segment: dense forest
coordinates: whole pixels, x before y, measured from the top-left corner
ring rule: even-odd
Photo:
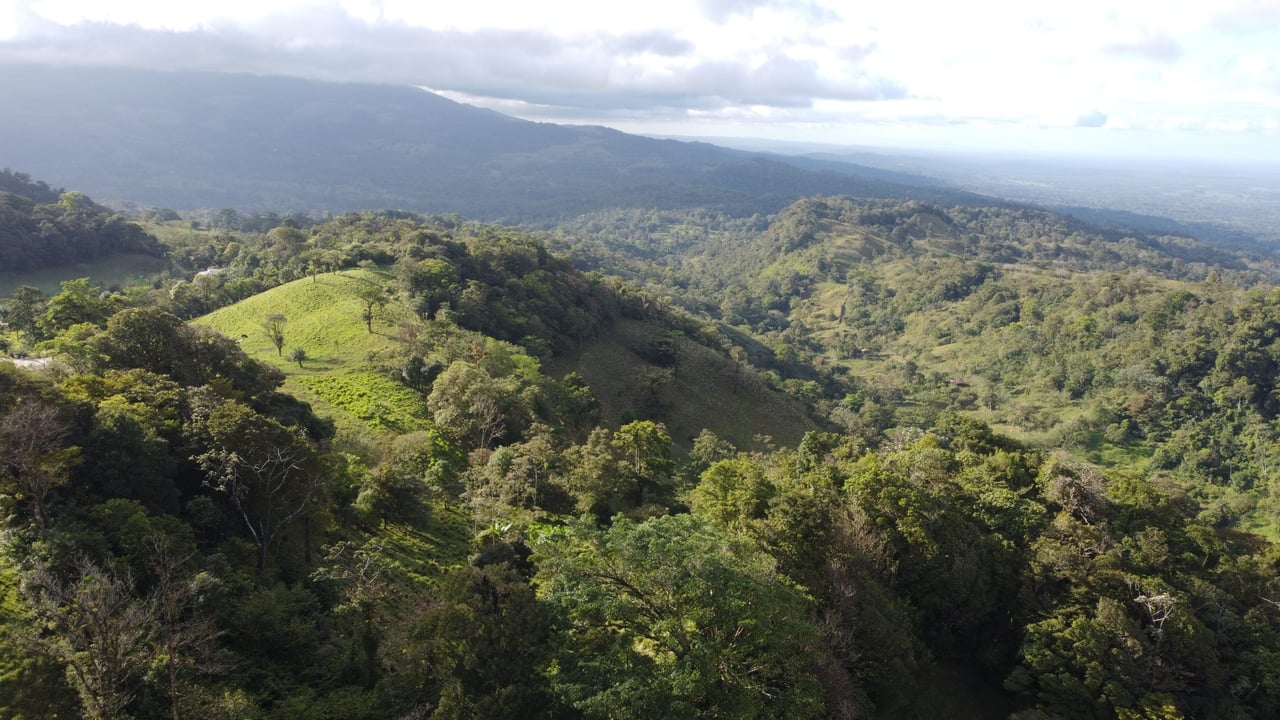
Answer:
[[[128,252],[160,254],[162,250],[156,240],[133,223],[90,200],[81,193],[56,191],[43,182],[32,182],[29,176],[6,169],[0,172],[0,236],[5,239],[0,245],[0,271],[23,271],[51,265],[70,264],[92,260],[115,253]]]
[[[169,718],[1260,718],[1280,715],[1280,583],[1275,538],[1280,297],[1269,285],[1280,271],[1269,259],[1174,238],[1111,233],[1043,211],[815,197],[770,216],[732,217],[715,210],[599,212],[544,233],[406,213],[358,213],[323,221],[225,212],[195,222],[162,212],[85,228],[85,260],[120,226],[173,261],[174,277],[112,290],[69,276],[57,294],[23,287],[5,302],[0,388],[0,713],[10,717]],[[97,209],[88,199],[46,188],[21,208]]]

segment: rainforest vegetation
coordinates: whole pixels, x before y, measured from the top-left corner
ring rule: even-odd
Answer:
[[[183,218],[165,210],[125,219],[85,199],[6,172],[0,203],[17,232],[0,233],[3,270],[73,263],[56,294],[20,286],[4,301],[0,350],[0,714],[6,717],[171,718],[1262,718],[1280,715],[1279,417],[1280,266],[1268,258],[1179,238],[1117,233],[1037,210],[827,197],[801,200],[775,215],[730,216],[713,209],[591,212],[544,233],[392,211],[321,218],[226,212]],[[123,250],[163,255],[172,270],[141,284],[101,285],[90,261]]]

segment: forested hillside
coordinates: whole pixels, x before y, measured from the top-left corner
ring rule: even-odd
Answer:
[[[760,365],[774,368],[794,392],[804,392],[802,381],[820,381],[832,421],[857,432],[881,406],[908,406],[925,415],[938,408],[957,409],[1023,439],[1070,450],[1094,461],[1168,473],[1210,503],[1206,512],[1232,522],[1257,510],[1248,523],[1272,528],[1271,462],[1264,457],[1274,442],[1272,388],[1278,366],[1272,339],[1278,301],[1271,285],[1280,273],[1270,258],[1205,245],[1179,237],[1125,234],[1096,228],[1045,211],[958,207],[829,198],[800,201],[772,219],[738,220],[712,215],[618,213],[585,217],[565,229],[561,243],[585,245],[584,265],[621,265],[679,304],[756,336],[773,352],[758,355]]]
[[[70,279],[50,298],[28,287],[7,300],[6,353],[41,360],[35,370],[0,361],[0,715],[164,718],[1242,718],[1280,714],[1280,558],[1273,546],[1277,348],[1276,268],[1265,260],[1176,238],[1114,235],[1045,212],[837,198],[802,200],[775,216],[735,217],[712,210],[588,214],[548,235],[409,213],[357,213],[314,224],[278,217],[253,230],[151,217],[146,226],[178,267],[214,269],[107,294],[89,278]]]
[[[43,182],[32,182],[29,176],[6,169],[0,172],[0,271],[20,271],[93,260],[110,254],[126,252],[156,254],[161,252],[157,241],[128,220],[95,203],[78,191],[68,193],[53,189]]]

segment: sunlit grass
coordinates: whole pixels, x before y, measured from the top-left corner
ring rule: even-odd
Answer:
[[[462,508],[452,504],[430,503],[427,517],[422,522],[404,523],[388,523],[381,528],[374,540],[381,548],[380,556],[396,572],[415,584],[432,584],[447,571],[465,564],[470,552],[470,542],[473,535],[471,516]]]
[[[391,431],[398,434],[428,429],[431,425],[426,416],[426,410],[419,393],[389,378],[370,372],[354,372],[345,374],[299,376],[296,380],[329,404],[346,412],[375,428]]]
[[[399,352],[394,328],[405,313],[393,302],[376,312],[371,333],[362,316],[364,306],[355,293],[371,283],[388,285],[387,273],[371,269],[356,269],[305,278],[279,286],[194,320],[195,324],[207,325],[236,340],[250,357],[275,366],[287,374],[286,390],[311,403],[319,414],[333,416],[339,428],[359,432],[353,425],[361,425],[383,435],[406,432],[428,426],[426,411],[419,394],[369,368]],[[285,316],[283,352],[278,352],[263,326],[268,316],[274,314]],[[292,348],[302,348],[308,357],[300,364],[288,359]]]

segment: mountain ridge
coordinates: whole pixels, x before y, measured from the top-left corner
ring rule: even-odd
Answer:
[[[345,211],[378,207],[461,215],[485,221],[524,222],[553,220],[604,207],[717,207],[738,214],[776,211],[804,195],[833,194],[957,201],[976,197],[923,181],[912,186],[881,170],[786,159],[696,143],[641,137],[598,126],[568,126],[526,121],[455,102],[416,87],[311,81],[293,78],[197,72],[0,65],[0,94],[9,98],[12,110],[0,117],[0,163],[83,191],[108,203],[132,202],[169,208],[231,207],[243,210]]]

